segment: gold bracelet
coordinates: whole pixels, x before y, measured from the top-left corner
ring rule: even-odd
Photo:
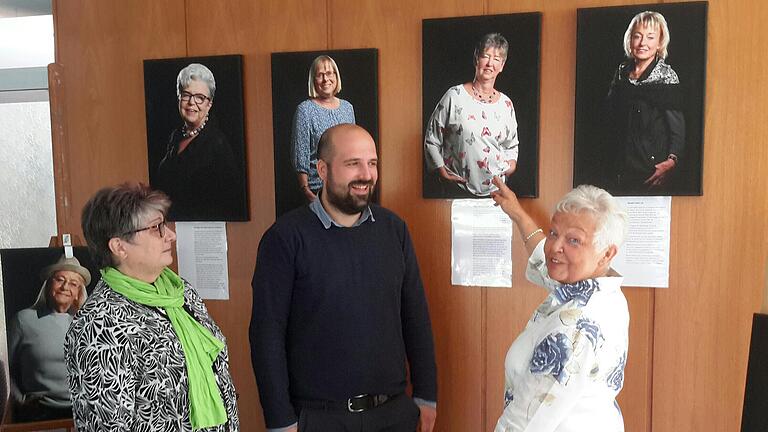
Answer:
[[[526,236],[524,240],[523,239],[524,244],[528,244],[526,243],[534,236],[538,233],[543,233],[543,230],[540,228],[538,228],[532,232],[527,236]]]

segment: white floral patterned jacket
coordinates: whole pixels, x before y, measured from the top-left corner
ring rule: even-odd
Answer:
[[[573,284],[562,284],[549,278],[544,257],[542,240],[529,259],[526,276],[530,281],[547,289],[550,293],[533,314],[526,327],[510,347],[505,360],[505,407],[494,432],[534,432],[620,432],[624,430],[622,415],[615,398],[622,387],[627,356],[629,315],[626,300],[620,288],[623,278],[612,272],[609,276],[586,280]]]

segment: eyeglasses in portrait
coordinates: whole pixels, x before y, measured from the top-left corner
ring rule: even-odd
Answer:
[[[317,172],[317,144],[324,131],[337,124],[350,123],[359,125],[368,131],[378,146],[378,49],[341,50],[271,53],[275,189],[275,207],[277,216],[316,199],[323,184]],[[379,201],[378,187],[373,196],[374,203]]]
[[[151,186],[168,194],[172,202],[168,217],[171,221],[249,221],[243,103],[242,56],[238,55],[148,60],[144,60],[144,81],[145,87],[149,178]]]
[[[704,116],[704,99],[706,59],[707,2],[691,2],[630,6],[577,9],[576,93],[573,185],[594,184],[616,195],[633,196],[702,195]]]
[[[72,418],[70,397],[63,351],[64,338],[75,314],[83,304],[99,277],[98,269],[93,265],[87,247],[75,247],[73,256],[68,258],[62,248],[0,249],[0,260],[2,264],[2,281],[6,326],[10,390],[3,424],[49,421]]]
[[[534,197],[538,196],[540,52],[541,13],[516,14],[433,19],[423,19],[422,55],[423,77],[423,198],[486,198],[496,189],[491,180],[498,175],[520,197]]]

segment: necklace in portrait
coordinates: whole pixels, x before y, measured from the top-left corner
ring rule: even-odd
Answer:
[[[477,89],[473,84],[472,86],[473,94],[480,102],[485,103],[491,103],[495,99],[498,94],[496,90],[492,90],[492,91],[488,93],[484,93]]]
[[[188,125],[185,123],[182,130],[182,134],[183,138],[186,138],[193,137],[199,134],[204,128],[208,120],[208,115],[204,120],[201,124],[201,125],[194,129],[190,130],[188,129]]]

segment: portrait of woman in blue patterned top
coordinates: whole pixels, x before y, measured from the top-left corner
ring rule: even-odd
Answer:
[[[291,159],[298,178],[299,188],[309,202],[313,201],[317,198],[317,194],[322,187],[322,181],[317,172],[317,145],[322,134],[329,128],[336,125],[346,123],[355,124],[354,108],[351,103],[336,96],[342,89],[341,77],[337,64],[330,56],[320,55],[314,59],[309,70],[308,83],[308,92],[309,98],[298,105],[293,120],[291,142]]]
[[[494,432],[534,431],[539,432],[624,432],[623,418],[615,398],[623,385],[628,346],[629,313],[626,300],[621,290],[622,277],[611,268],[611,263],[624,239],[627,225],[627,214],[609,193],[595,186],[581,185],[568,193],[557,203],[549,228],[540,228],[520,205],[514,193],[497,177],[493,183],[500,189],[492,194],[493,199],[515,223],[530,256],[526,271],[527,280],[548,290],[548,295],[535,311],[522,332],[510,346],[505,361],[504,408]]]

